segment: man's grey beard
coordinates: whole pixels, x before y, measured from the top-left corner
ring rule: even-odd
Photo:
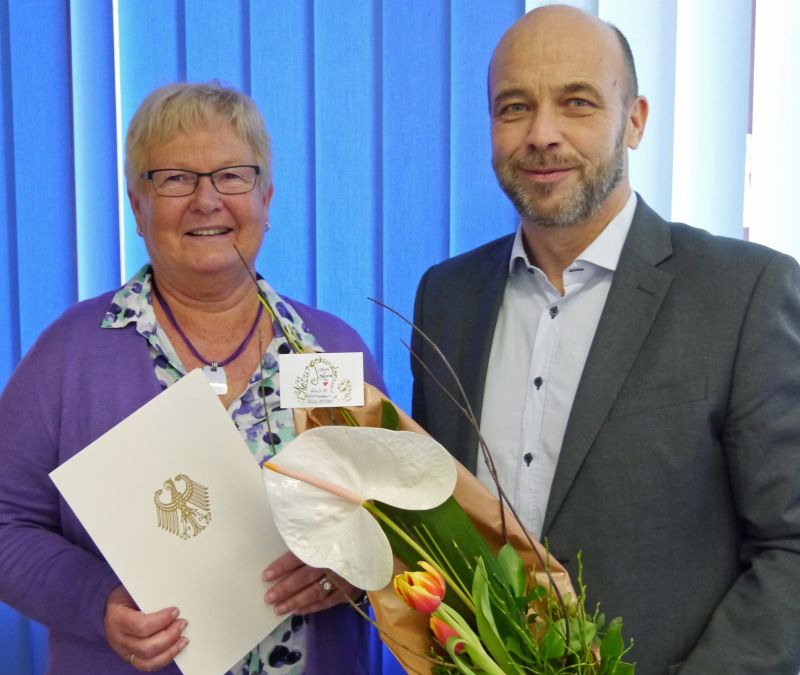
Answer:
[[[523,221],[547,228],[566,228],[581,222],[599,210],[610,194],[620,183],[625,173],[624,160],[625,156],[624,141],[625,124],[622,126],[610,163],[599,166],[583,166],[580,180],[570,191],[561,202],[547,212],[538,212],[529,196],[530,191],[544,197],[556,190],[556,183],[537,184],[529,183],[523,185],[515,171],[521,167],[526,169],[556,167],[572,164],[556,155],[550,156],[544,153],[530,153],[524,158],[502,164],[493,161],[495,172],[501,187],[512,202]]]

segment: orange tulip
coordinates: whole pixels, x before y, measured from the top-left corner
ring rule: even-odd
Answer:
[[[437,616],[430,616],[430,627],[436,639],[441,645],[446,647],[448,639],[452,637],[460,638],[459,633],[449,624]],[[461,653],[465,648],[465,643],[462,641],[455,645],[455,653]]]
[[[394,590],[410,607],[425,614],[429,614],[435,611],[441,603],[445,593],[445,582],[439,571],[433,566],[421,560],[418,564],[426,571],[406,572],[395,576],[393,583]]]

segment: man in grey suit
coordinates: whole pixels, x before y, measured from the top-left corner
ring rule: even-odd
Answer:
[[[623,616],[624,634],[635,642],[631,655],[641,675],[797,674],[800,669],[800,271],[794,260],[775,251],[662,220],[629,188],[627,155],[642,139],[649,107],[638,93],[631,51],[621,32],[573,8],[548,6],[525,15],[501,40],[490,63],[489,90],[494,169],[523,220],[517,233],[430,268],[419,285],[414,322],[438,344],[458,374],[497,463],[499,478],[529,530],[550,542],[551,551],[575,575],[581,550],[590,609],[598,600],[607,616]],[[415,335],[413,416],[482,480],[491,482],[478,454],[477,435],[433,378],[454,389],[433,349]]]

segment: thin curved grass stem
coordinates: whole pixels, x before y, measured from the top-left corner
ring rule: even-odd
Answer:
[[[493,458],[481,433],[477,422],[471,410],[461,405],[455,397],[445,388],[428,367],[406,342],[401,339],[401,343],[416,361],[434,381],[459,411],[463,413],[477,434],[478,442],[484,462],[495,485],[500,506],[501,532],[503,542],[507,544],[507,530],[505,514],[503,507],[504,503],[510,508],[511,504],[500,484]],[[440,358],[446,358],[439,353]],[[451,372],[455,378],[455,374]]]

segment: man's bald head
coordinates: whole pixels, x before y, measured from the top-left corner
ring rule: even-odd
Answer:
[[[518,20],[503,36],[495,49],[489,69],[489,96],[491,105],[491,75],[496,59],[512,44],[518,40],[536,39],[537,35],[546,34],[552,31],[565,35],[571,34],[605,36],[604,44],[609,57],[617,57],[626,81],[622,93],[624,103],[629,103],[638,96],[638,81],[633,54],[627,38],[617,27],[579,9],[565,5],[548,5],[530,11]]]

